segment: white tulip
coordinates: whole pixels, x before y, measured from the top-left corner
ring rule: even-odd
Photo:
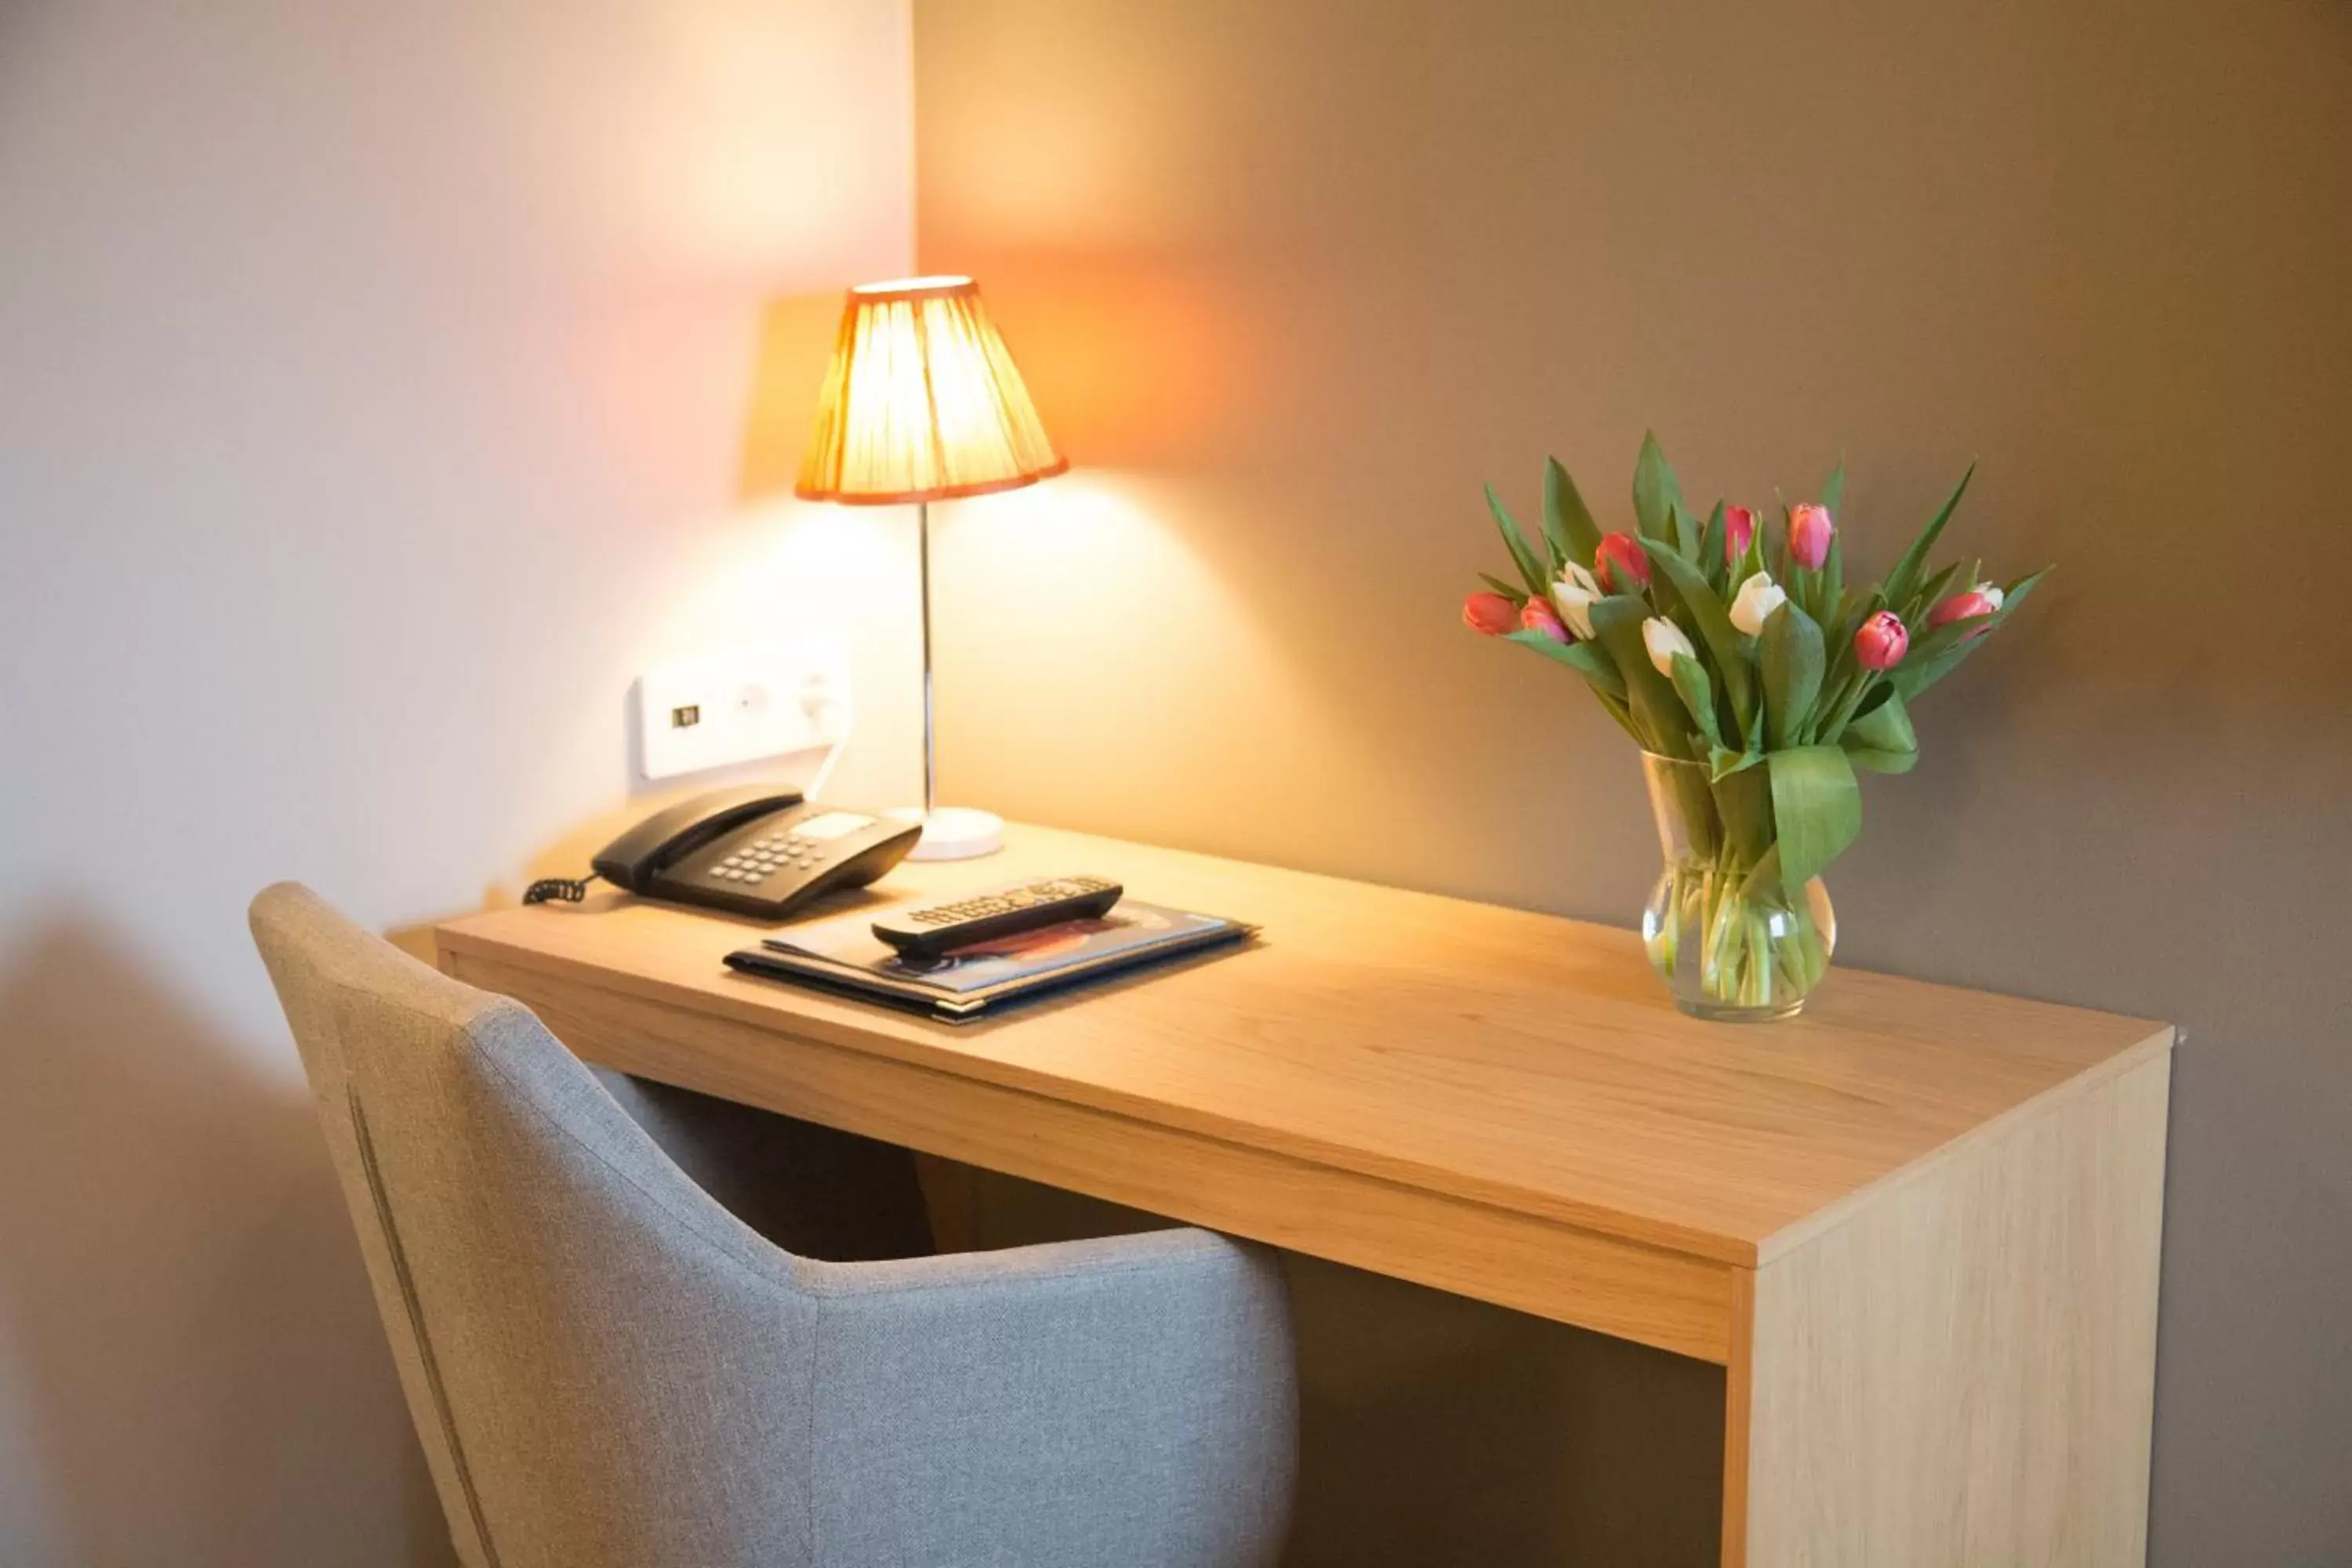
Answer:
[[[1696,649],[1681,628],[1669,620],[1659,616],[1644,620],[1642,629],[1643,641],[1651,660],[1660,673],[1671,679],[1673,676],[1673,660],[1676,655],[1696,658]]]
[[[1728,618],[1738,631],[1751,637],[1760,636],[1765,620],[1788,599],[1785,591],[1772,581],[1767,573],[1759,571],[1752,574],[1742,583],[1728,613]]]
[[[1590,606],[1602,595],[1592,572],[1572,561],[1563,563],[1560,575],[1552,586],[1551,598],[1562,620],[1580,640],[1590,640],[1593,636]]]

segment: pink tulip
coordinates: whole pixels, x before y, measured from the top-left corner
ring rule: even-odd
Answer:
[[[1637,594],[1649,582],[1650,569],[1646,554],[1633,534],[1616,531],[1603,537],[1597,547],[1594,568],[1599,584],[1611,595]]]
[[[1790,556],[1794,563],[1810,570],[1819,570],[1824,563],[1835,529],[1830,511],[1826,507],[1813,502],[1796,506],[1790,512],[1788,524]]]
[[[1892,668],[1901,662],[1908,648],[1908,633],[1902,621],[1893,612],[1882,610],[1868,617],[1857,631],[1853,641],[1858,660],[1864,669],[1882,672]]]
[[[1568,643],[1570,639],[1568,630],[1550,605],[1541,598],[1530,598],[1519,612],[1519,625],[1522,629],[1538,633],[1556,643]]]
[[[1727,563],[1736,566],[1743,560],[1754,536],[1756,522],[1754,510],[1744,507],[1727,507],[1725,514],[1726,530],[1725,543]]]
[[[1925,617],[1930,629],[1955,622],[1990,616],[2000,608],[2003,601],[2002,591],[1989,584],[1979,584],[1973,588],[1951,595],[1935,605]]]
[[[1485,636],[1501,636],[1514,630],[1518,621],[1518,612],[1509,598],[1498,593],[1480,592],[1467,595],[1463,605],[1463,621],[1470,628]]]

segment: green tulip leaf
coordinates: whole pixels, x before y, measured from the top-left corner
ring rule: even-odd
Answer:
[[[1764,761],[1765,753],[1756,750],[1736,751],[1718,746],[1710,749],[1708,760],[1711,779],[1719,781],[1734,773],[1745,771]]]
[[[1842,510],[1846,474],[1845,461],[1842,453],[1838,463],[1822,485],[1819,493],[1819,503],[1830,510],[1834,521]]]
[[[1709,744],[1710,752],[1721,749],[1723,741],[1716,712],[1712,687],[1705,668],[1689,656],[1677,653],[1672,658],[1672,682],[1700,734]]]
[[[1897,670],[1932,662],[1947,652],[1965,643],[1979,639],[1992,623],[1993,617],[1989,616],[1951,622],[1925,631],[1913,638]]]
[[[1559,643],[1538,631],[1525,629],[1506,635],[1506,640],[1526,647],[1579,671],[1600,690],[1622,700],[1626,694],[1625,684],[1612,661],[1598,647],[1590,642]]]
[[[1709,783],[1718,814],[1741,861],[1752,864],[1770,852],[1774,837],[1774,810],[1769,774],[1768,768],[1734,767],[1713,777]]]
[[[1909,604],[1891,605],[1908,626],[1923,620],[1927,613],[1952,593],[1966,585],[1972,585],[1975,579],[1969,578],[1967,584],[1961,583],[1963,563],[1954,562],[1943,568],[1916,590]]]
[[[1597,599],[1590,609],[1596,639],[1613,662],[1627,689],[1627,705],[1645,748],[1658,754],[1686,760],[1696,759],[1682,700],[1670,681],[1651,663],[1642,634],[1642,624],[1652,616],[1649,605],[1638,595],[1618,595]]]
[[[1556,458],[1549,458],[1546,467],[1543,521],[1547,536],[1556,554],[1589,569],[1593,563],[1602,533],[1566,470]]]
[[[1696,563],[1711,585],[1727,592],[1731,586],[1722,574],[1724,571],[1727,528],[1726,503],[1718,500],[1710,514],[1701,536]]]
[[[2034,587],[2046,576],[2053,568],[2045,567],[2013,582],[2004,589],[2002,608],[1995,614],[2003,619],[2020,607]]]
[[[1695,561],[1696,557],[1700,525],[1696,519],[1686,514],[1678,504],[1669,506],[1666,537],[1682,555]]]
[[[1856,586],[1844,589],[1840,597],[1835,622],[1835,641],[1841,647],[1850,650],[1853,636],[1862,623],[1885,605],[1877,591]]]
[[[1766,570],[1766,529],[1759,524],[1752,529],[1749,542],[1738,564],[1727,574],[1727,587],[1736,594],[1738,584],[1743,584],[1758,572]]]
[[[1911,771],[1917,760],[1917,739],[1902,699],[1889,687],[1881,686],[1882,698],[1855,717],[1837,740],[1854,766],[1884,773],[1903,773]]]
[[[1772,752],[1767,760],[1783,885],[1793,896],[1855,840],[1861,829],[1862,809],[1859,789],[1850,759],[1836,746],[1807,746]]]
[[[2046,568],[2021,579],[2004,592],[2003,606],[1990,615],[1935,627],[1912,645],[1902,663],[1890,674],[1896,693],[1907,702],[1948,674],[1979,647],[2021,605],[2027,595],[2050,569]]]
[[[1481,572],[1477,575],[1490,589],[1510,600],[1516,607],[1523,607],[1530,596],[1524,588],[1507,584],[1490,574]]]
[[[1745,640],[1731,624],[1725,605],[1698,567],[1659,542],[1644,541],[1643,547],[1654,567],[1671,582],[1713,659],[1743,738],[1755,733],[1754,693]]]
[[[1824,668],[1823,639],[1819,626],[1790,599],[1766,618],[1759,642],[1766,736],[1769,748],[1774,751],[1797,744],[1819,697]]]
[[[1856,769],[1885,774],[1906,774],[1916,767],[1918,758],[1916,751],[1902,752],[1880,752],[1853,744],[1850,734],[1840,742],[1840,748]]]
[[[1943,506],[1908,548],[1884,585],[1887,604],[1899,605],[1907,602],[1919,582],[1927,554],[1966,492],[1977,465],[1972,461],[1964,476]]]
[[[1673,542],[1671,510],[1682,502],[1678,483],[1654,434],[1645,432],[1633,480],[1633,502],[1638,531],[1644,538]]]
[[[1531,596],[1542,596],[1548,593],[1550,574],[1539,561],[1490,485],[1486,488],[1486,500],[1498,529]]]

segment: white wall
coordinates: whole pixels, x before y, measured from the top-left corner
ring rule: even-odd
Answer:
[[[903,519],[743,499],[754,407],[790,425],[819,373],[831,299],[845,282],[902,269],[910,256],[909,27],[904,0],[0,0],[0,1561],[10,1567],[438,1563],[446,1552],[290,1048],[242,926],[247,898],[273,878],[301,877],[361,920],[384,927],[470,907],[552,837],[628,793],[624,693],[647,660],[827,626],[853,635],[864,727],[833,794],[870,800],[912,794],[911,562]]]

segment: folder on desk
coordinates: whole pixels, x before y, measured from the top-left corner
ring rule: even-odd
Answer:
[[[817,987],[924,1014],[945,1022],[965,1022],[1013,1004],[1104,976],[1254,936],[1257,928],[1230,920],[1129,900],[1100,918],[1075,920],[973,944],[929,962],[906,959],[871,932],[871,915],[864,912],[817,921],[728,955],[726,962],[738,971]]]

